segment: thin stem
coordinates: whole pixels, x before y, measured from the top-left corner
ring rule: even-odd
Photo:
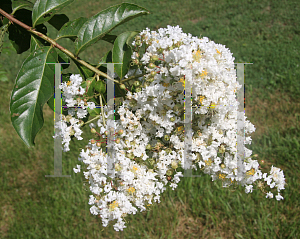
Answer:
[[[104,114],[103,105],[102,100],[102,96],[101,93],[99,97],[101,106],[101,111],[103,122],[104,127],[106,127],[105,119]],[[99,77],[97,74],[97,81],[99,81]]]
[[[0,13],[7,18],[12,22],[17,24],[25,29],[31,33],[43,39],[52,44],[52,47],[56,47],[57,48],[61,51],[63,52],[75,61],[86,67],[97,74],[102,76],[119,84],[121,84],[119,82],[111,78],[106,74],[105,73],[100,71],[96,68],[84,61],[79,59],[79,57],[75,57],[73,53],[69,51],[57,43],[52,39],[41,33],[37,31],[33,28],[29,26],[18,20],[11,15],[7,13],[0,8]]]
[[[121,81],[121,84],[128,81],[138,78],[143,76],[145,75],[141,74],[136,76],[134,75],[128,78]]]
[[[84,123],[85,125],[88,124],[97,119],[100,118],[100,115],[97,115],[97,116],[90,120]]]

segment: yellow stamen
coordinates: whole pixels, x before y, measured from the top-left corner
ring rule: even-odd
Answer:
[[[195,61],[197,62],[200,63],[200,59],[203,57],[201,55],[202,51],[198,50],[195,52],[194,50],[193,55],[194,62]]]
[[[198,100],[200,103],[201,105],[203,100],[204,100],[205,96],[200,96]]]
[[[221,52],[217,49],[215,50],[218,52],[216,53],[221,54]]]
[[[169,85],[169,83],[163,83],[164,88],[165,87],[168,87]]]
[[[253,168],[245,174],[250,175],[254,175],[255,173],[255,169]]]
[[[133,166],[132,170],[135,172],[139,169],[135,166]]]
[[[113,203],[109,205],[109,210],[114,210],[117,206],[118,208],[118,204],[119,205],[117,201],[114,201]]]
[[[185,79],[184,78],[180,78],[180,81],[178,82],[181,82],[184,88],[185,86]]]
[[[133,187],[131,187],[126,190],[131,194],[133,194],[135,192],[135,188]]]
[[[212,160],[209,158],[208,160],[204,160],[206,165],[210,166],[212,164]]]
[[[205,75],[206,77],[208,72],[205,70],[203,70],[200,76],[201,76],[201,78],[205,77]]]
[[[219,179],[224,180],[226,178],[226,174],[219,174]]]
[[[71,83],[71,81],[68,81],[67,84],[68,87]]]

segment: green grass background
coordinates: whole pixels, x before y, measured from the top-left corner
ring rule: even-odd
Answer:
[[[230,188],[222,188],[221,182],[212,182],[209,175],[204,175],[200,178],[183,178],[174,192],[170,187],[162,196],[160,204],[153,205],[150,211],[128,216],[125,232],[115,232],[111,223],[107,228],[103,228],[99,218],[90,214],[88,205],[89,189],[83,185],[83,175],[75,174],[72,169],[78,162],[79,147],[84,147],[88,140],[76,141],[71,146],[71,151],[63,154],[63,175],[71,175],[71,178],[45,178],[45,175],[53,174],[53,112],[45,105],[45,124],[36,139],[36,146],[28,149],[15,131],[10,122],[9,101],[13,84],[24,59],[28,56],[28,52],[18,55],[12,50],[7,38],[0,59],[1,69],[6,71],[7,81],[1,83],[0,92],[0,143],[2,151],[0,155],[1,168],[0,195],[0,238],[168,238],[300,238],[300,185],[299,181],[300,147],[300,85],[299,72],[300,26],[299,1],[266,0],[256,1],[235,0],[231,1],[181,1],[177,0],[153,1],[136,0],[129,2],[137,4],[149,10],[152,14],[134,19],[111,31],[117,35],[128,30],[142,30],[147,27],[153,30],[169,25],[182,27],[183,31],[194,36],[204,36],[229,48],[235,58],[235,63],[250,62],[254,64],[245,66],[246,108],[246,115],[257,129],[252,135],[252,144],[248,146],[258,157],[259,162],[266,161],[262,168],[263,172],[269,172],[271,165],[283,168],[287,184],[282,193],[284,200],[268,199],[258,190],[246,195],[242,186],[235,191]],[[111,6],[125,1],[77,1],[62,11],[72,20],[82,16],[90,17]],[[112,45],[100,40],[79,56],[90,63],[96,63]],[[59,43],[74,52],[70,40],[62,39]],[[55,38],[55,30],[47,23],[49,37]],[[72,64],[66,72],[78,73]]]

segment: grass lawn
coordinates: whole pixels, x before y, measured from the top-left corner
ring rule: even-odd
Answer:
[[[72,176],[68,178],[45,178],[45,175],[53,174],[53,113],[46,104],[44,113],[45,124],[37,136],[35,148],[27,148],[10,123],[9,103],[14,81],[23,62],[29,52],[18,55],[11,50],[7,38],[0,59],[1,69],[7,72],[8,81],[1,82],[0,93],[0,144],[3,151],[0,155],[1,171],[0,192],[0,238],[129,238],[169,239],[196,238],[300,238],[300,184],[299,180],[300,174],[300,48],[300,5],[296,0],[252,1],[239,0],[225,1],[174,0],[154,1],[135,0],[131,2],[150,10],[151,14],[134,19],[111,31],[116,35],[128,30],[142,30],[147,27],[153,30],[169,25],[182,27],[183,31],[194,36],[206,36],[217,43],[223,44],[233,52],[235,63],[246,62],[254,63],[245,66],[246,108],[246,115],[257,129],[252,135],[252,144],[246,146],[259,156],[258,161],[265,160],[262,172],[269,172],[272,165],[283,169],[287,184],[282,193],[284,200],[268,199],[258,190],[246,195],[243,187],[233,188],[223,188],[220,181],[212,182],[209,174],[198,178],[182,178],[175,192],[170,188],[162,195],[160,204],[153,205],[151,210],[126,217],[127,223],[124,232],[115,232],[112,223],[104,229],[99,218],[90,214],[88,200],[90,194],[88,185],[83,185],[83,175],[74,173],[72,169],[78,162],[79,148],[87,145],[87,140],[77,141],[70,145],[71,151],[63,154],[63,174]],[[62,11],[72,20],[82,16],[90,17],[109,7],[124,2],[119,0],[107,1],[76,1]],[[81,54],[79,58],[96,64],[112,45],[100,40]],[[68,39],[60,39],[59,44],[74,52]],[[55,38],[55,30],[47,23],[49,37]],[[66,72],[78,73],[73,64]]]

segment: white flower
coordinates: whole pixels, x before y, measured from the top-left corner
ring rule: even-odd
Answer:
[[[80,167],[82,166],[78,165],[75,167],[77,168],[73,168],[74,172],[76,173],[80,172]]]

